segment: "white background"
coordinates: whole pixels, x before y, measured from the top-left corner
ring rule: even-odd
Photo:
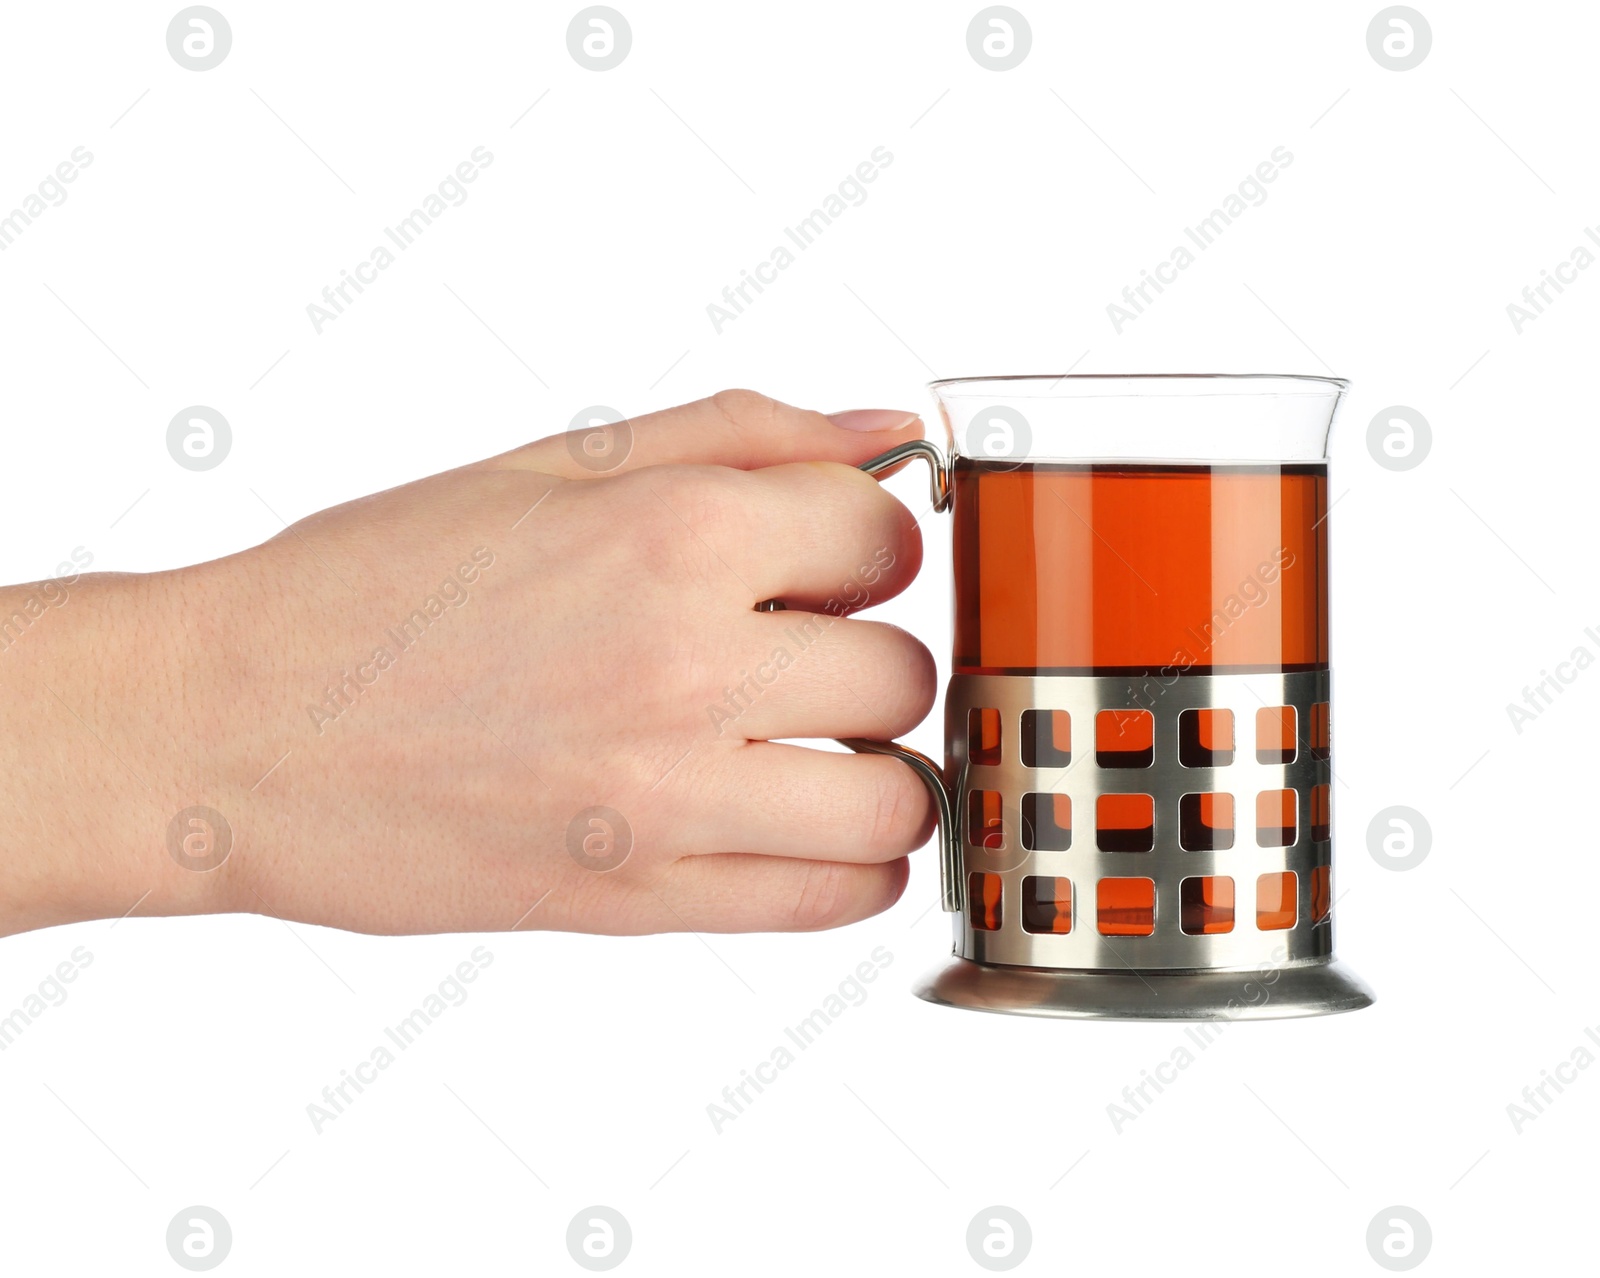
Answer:
[[[1600,623],[1592,570],[1593,354],[1600,271],[1588,271],[1518,336],[1505,309],[1600,218],[1594,158],[1593,6],[1427,4],[1434,47],[1413,71],[1381,68],[1365,44],[1376,3],[1064,5],[1022,0],[1033,49],[1014,71],[981,68],[965,45],[976,3],[686,4],[621,0],[634,45],[614,71],[580,68],[565,44],[575,5],[219,3],[234,32],[227,60],[200,74],[177,66],[164,41],[176,4],[7,5],[0,61],[0,209],[10,209],[80,144],[94,162],[0,257],[0,579],[40,579],[81,545],[99,570],[173,567],[256,544],[307,512],[560,430],[587,404],[637,413],[741,384],[817,408],[925,407],[928,377],[997,372],[1330,371],[1354,381],[1335,433],[1333,495],[1338,950],[1379,994],[1371,1011],[1320,1020],[1234,1026],[1120,1135],[1105,1108],[1183,1040],[1177,1026],[1044,1023],[959,1013],[914,1001],[907,985],[949,951],[931,852],[919,853],[906,899],[885,915],[830,935],[598,939],[552,934],[375,939],[249,917],[85,923],[0,943],[0,1012],[13,1008],[78,945],[94,962],[0,1057],[0,1212],[8,1273],[179,1273],[163,1242],[174,1212],[205,1203],[232,1222],[227,1273],[575,1273],[564,1238],[574,1212],[607,1203],[632,1222],[631,1273],[978,1272],[963,1241],[974,1213],[1004,1203],[1032,1222],[1031,1272],[1379,1273],[1364,1242],[1374,1213],[1398,1203],[1422,1212],[1435,1236],[1425,1270],[1456,1273],[1588,1263],[1599,1068],[1587,1071],[1518,1135],[1505,1110],[1600,1022],[1592,953],[1595,672],[1518,734],[1505,709]],[[469,995],[319,1136],[305,1110],[480,943],[495,956]],[[304,310],[478,145],[495,161],[436,225],[319,337]],[[704,309],[879,145],[894,161],[855,206],[719,336]],[[1105,309],[1280,145],[1294,164],[1145,314],[1117,335]],[[879,945],[894,955],[884,976],[737,1120],[716,1133],[705,1111]],[[946,529],[929,515],[924,576],[882,613],[949,655]],[[219,409],[235,434],[223,466],[191,474],[166,453],[166,423],[192,403]],[[1425,814],[1434,845],[1418,869],[1393,873],[1368,854],[1368,822],[1395,803]],[[1368,454],[1367,423],[1396,403],[1426,416],[1434,443],[1422,466],[1392,473]],[[940,753],[936,715],[910,741]],[[893,481],[908,502],[922,496],[921,472]]]

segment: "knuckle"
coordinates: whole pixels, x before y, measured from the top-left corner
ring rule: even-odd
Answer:
[[[862,599],[855,607],[864,608],[890,597],[920,569],[922,557],[920,536],[913,521],[909,531],[897,524],[878,531],[870,540],[861,542],[863,548],[852,575],[853,586]]]
[[[747,500],[740,483],[741,472],[713,466],[674,466],[636,472],[641,491],[630,495],[631,507],[653,512],[649,534],[636,540],[637,551],[647,565],[657,568],[715,563],[718,556],[726,556],[742,543],[748,528]]]
[[[770,424],[782,407],[775,399],[755,391],[743,388],[724,389],[711,397],[711,403],[724,418],[737,428],[761,427]]]
[[[882,672],[878,685],[886,702],[884,713],[896,735],[909,731],[925,719],[933,707],[936,695],[937,671],[932,653],[919,640],[897,627],[878,622],[887,634],[881,655]]]
[[[850,885],[851,881],[850,866],[832,862],[813,862],[806,865],[796,894],[790,907],[790,922],[796,930],[816,930],[831,926],[844,918],[851,902]]]
[[[814,462],[805,464],[814,489],[805,495],[808,505],[826,514],[841,534],[850,538],[853,543],[880,540],[894,525],[894,507],[901,504],[874,479],[858,469],[838,462]]]
[[[931,807],[925,787],[903,764],[887,759],[893,770],[880,772],[873,785],[870,816],[866,825],[868,849],[874,853],[904,855],[919,846],[925,834]]]
[[[739,483],[741,472],[714,466],[680,466],[661,468],[650,480],[650,486],[672,522],[687,525],[692,532],[705,533],[722,529],[743,513],[744,502]]]

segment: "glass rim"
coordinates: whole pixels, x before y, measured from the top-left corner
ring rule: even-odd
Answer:
[[[1076,390],[1063,394],[1055,389],[1066,383],[1087,389],[1095,382],[1122,389],[1108,391],[1112,395],[1132,395],[1142,386],[1172,388],[1179,383],[1222,385],[1235,384],[1239,389],[1226,392],[1242,395],[1293,394],[1326,396],[1343,394],[1351,384],[1347,379],[1331,376],[1302,374],[1250,373],[1068,373],[1064,374],[1012,374],[952,377],[932,380],[925,385],[937,398],[948,398],[965,394],[960,388],[970,387],[973,395],[982,387],[1005,384],[1007,394],[1016,394],[1018,383],[1049,384],[1049,393],[1061,398],[1089,398]],[[1294,391],[1273,388],[1284,384],[1305,388]]]

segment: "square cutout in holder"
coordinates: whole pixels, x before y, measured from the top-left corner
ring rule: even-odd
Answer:
[[[1071,845],[1072,823],[1072,806],[1070,795],[1056,793],[1029,793],[1024,796],[1022,814],[1024,848],[1034,851],[1067,851]]]
[[[1026,876],[1023,881],[1022,923],[1026,933],[1067,935],[1072,930],[1072,888],[1070,880],[1064,877],[1040,876]]]
[[[1293,706],[1260,707],[1256,715],[1256,755],[1258,763],[1271,765],[1293,763],[1297,753],[1297,712]]]
[[[1146,877],[1102,878],[1097,885],[1097,929],[1103,936],[1135,936],[1150,935],[1153,931],[1155,889],[1154,880]]]
[[[1154,845],[1154,804],[1152,796],[1147,794],[1102,794],[1097,798],[1096,813],[1097,846],[1102,852],[1149,852]]]
[[[1319,784],[1312,787],[1310,795],[1311,817],[1311,836],[1313,841],[1328,841],[1331,837],[1331,786],[1327,784]]]
[[[1262,847],[1290,847],[1296,842],[1297,832],[1296,792],[1291,789],[1261,791],[1257,796],[1256,809],[1256,843]]]
[[[1330,716],[1330,702],[1315,702],[1311,707],[1310,718],[1310,749],[1312,758],[1320,761],[1330,758],[1331,737]]]
[[[1108,710],[1097,712],[1095,728],[1096,763],[1103,768],[1147,768],[1153,764],[1154,722],[1152,714],[1146,710]]]
[[[998,766],[1001,762],[1001,723],[999,710],[991,708],[973,708],[968,711],[968,756],[971,763],[977,766]]]
[[[1194,935],[1206,935],[1232,932],[1234,925],[1234,882],[1230,876],[1197,876],[1184,879],[1180,886],[1180,922],[1183,933]]]
[[[1021,755],[1024,766],[1032,768],[1065,768],[1071,763],[1071,720],[1068,712],[1048,710],[1025,710],[1021,719]]]
[[[1181,766],[1193,768],[1230,766],[1234,758],[1234,717],[1231,710],[1215,708],[1196,708],[1182,711],[1179,717],[1179,757]]]
[[[1297,914],[1297,900],[1296,877],[1293,872],[1276,872],[1261,875],[1257,882],[1257,926],[1259,930],[1283,930],[1294,927]]]
[[[1000,929],[1002,920],[1002,882],[999,874],[980,872],[969,873],[968,894],[969,915],[972,927],[976,930],[995,931]]]
[[[1234,845],[1234,808],[1233,797],[1230,793],[1209,792],[1184,794],[1180,799],[1180,847],[1192,851],[1228,850]]]
[[[1331,866],[1321,865],[1313,868],[1310,875],[1311,891],[1311,917],[1314,924],[1326,919],[1331,911]]]
[[[968,793],[968,839],[972,846],[992,850],[1002,850],[1006,847],[1002,807],[1002,797],[999,791],[973,790]]]

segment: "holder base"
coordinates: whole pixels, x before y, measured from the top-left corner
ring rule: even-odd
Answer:
[[[912,989],[917,996],[932,1003],[971,1010],[1069,1019],[1209,1021],[1260,1020],[1323,1015],[1360,1009],[1374,1002],[1372,991],[1339,960],[1314,960],[1262,971],[1255,969],[1062,970],[984,964],[954,956],[941,967],[923,977]]]

